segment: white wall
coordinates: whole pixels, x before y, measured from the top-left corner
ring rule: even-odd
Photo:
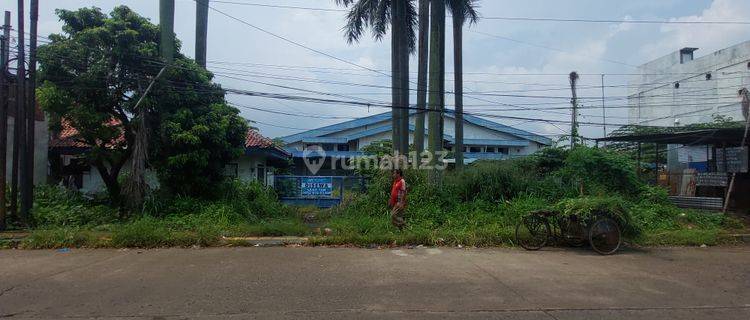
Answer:
[[[695,123],[710,122],[714,113],[732,117],[736,121],[744,120],[741,111],[737,93],[739,89],[750,86],[750,69],[748,65],[750,58],[750,41],[736,45],[701,57],[701,50],[694,52],[695,60],[680,63],[680,56],[678,51],[640,66],[638,70],[639,75],[631,77],[629,82],[630,86],[628,93],[629,123],[636,124],[666,126],[674,126],[677,119],[680,125]],[[711,80],[706,80],[706,73],[711,73]],[[679,88],[675,88],[674,83],[680,83]]]

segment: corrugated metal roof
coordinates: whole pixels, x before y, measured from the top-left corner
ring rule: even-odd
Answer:
[[[318,137],[354,128],[363,127],[391,119],[391,112],[387,112],[344,122],[287,136],[281,138],[285,144],[289,144],[302,141],[306,138]],[[526,131],[487,120],[472,115],[464,114],[464,121],[472,124],[532,141],[547,145],[552,145],[552,139]],[[390,124],[387,124],[366,130],[346,137],[347,139],[352,140],[360,138],[366,133],[376,134],[390,130]],[[455,119],[455,114],[453,110],[446,110],[445,115]],[[413,110],[410,114],[415,114]],[[449,137],[445,136],[446,140]]]

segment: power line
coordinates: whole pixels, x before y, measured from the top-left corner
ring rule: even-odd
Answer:
[[[750,21],[721,21],[699,20],[682,20],[634,19],[606,19],[584,18],[566,18],[544,17],[529,17],[507,16],[481,16],[480,19],[489,20],[522,21],[545,22],[585,23],[607,23],[630,24],[673,24],[688,25],[692,24],[699,25],[750,25]],[[247,2],[220,0],[212,0],[213,3],[218,3],[247,6],[265,7],[269,8],[286,9],[314,11],[342,13],[340,12],[349,12],[345,9],[310,7],[287,5],[280,5],[252,2]]]

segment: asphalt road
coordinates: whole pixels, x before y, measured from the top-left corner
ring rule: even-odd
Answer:
[[[444,248],[384,249],[300,248],[225,248],[203,249],[33,251],[0,250],[0,318],[19,319],[301,319],[676,319],[750,319],[750,247],[630,250],[614,256],[598,256],[587,250],[552,249],[538,253],[512,249],[466,249]]]

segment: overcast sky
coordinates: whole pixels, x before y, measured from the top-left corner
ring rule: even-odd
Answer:
[[[750,39],[750,27],[746,25],[701,25],[605,24],[485,20],[466,29],[464,38],[465,102],[467,112],[539,119],[570,120],[569,111],[559,109],[543,110],[500,111],[509,107],[502,104],[515,104],[527,108],[564,107],[570,92],[565,74],[575,70],[581,74],[580,87],[599,86],[604,72],[606,86],[626,85],[628,77],[620,74],[635,72],[634,67],[687,46],[700,48],[697,57]],[[285,42],[212,10],[209,14],[208,60],[210,69],[216,73],[216,80],[226,88],[309,95],[303,92],[249,82],[244,79],[347,96],[347,100],[356,100],[389,103],[389,89],[376,87],[391,84],[386,76],[360,68]],[[557,18],[702,20],[711,21],[750,21],[750,0],[516,0],[481,0],[480,13],[487,17],[553,17]],[[358,44],[348,45],[343,36],[344,12],[285,9],[212,2],[211,6],[234,17],[319,51],[365,67],[386,72],[390,69],[389,40],[374,42],[368,36]],[[284,115],[242,108],[242,116],[254,121],[264,135],[275,137],[338,122],[344,119],[317,119],[304,116],[312,114],[335,118],[365,116],[387,111],[386,109],[296,102],[231,95],[227,99],[239,105],[294,114]],[[57,8],[75,9],[86,6],[97,6],[107,13],[118,5],[126,5],[158,24],[158,0],[101,1],[89,0],[40,0],[40,35],[59,33],[61,24],[53,12]],[[192,0],[176,0],[176,36],[183,42],[182,53],[194,57],[195,4]],[[554,125],[537,121],[492,118],[491,120],[544,134],[558,134],[569,129],[565,124]],[[231,2],[298,6],[335,9],[334,0],[234,0]],[[548,98],[491,97],[472,95],[472,92],[495,92],[505,94],[540,95]],[[608,109],[607,124],[626,123],[624,109]],[[586,110],[581,121],[602,123],[601,110]],[[447,36],[446,69],[452,70],[452,44],[450,30]],[[602,136],[602,127],[584,126],[581,130],[586,137]],[[601,88],[580,89],[580,97],[601,97]],[[607,88],[606,95],[612,97],[627,95],[624,88]],[[0,9],[12,11],[15,26],[15,1],[5,0]],[[583,100],[584,105],[600,105],[601,101]],[[447,102],[452,109],[453,96],[446,95]],[[416,71],[416,57],[412,57],[412,71]],[[453,84],[451,80],[445,87],[452,91]],[[607,102],[620,105],[624,102]]]

